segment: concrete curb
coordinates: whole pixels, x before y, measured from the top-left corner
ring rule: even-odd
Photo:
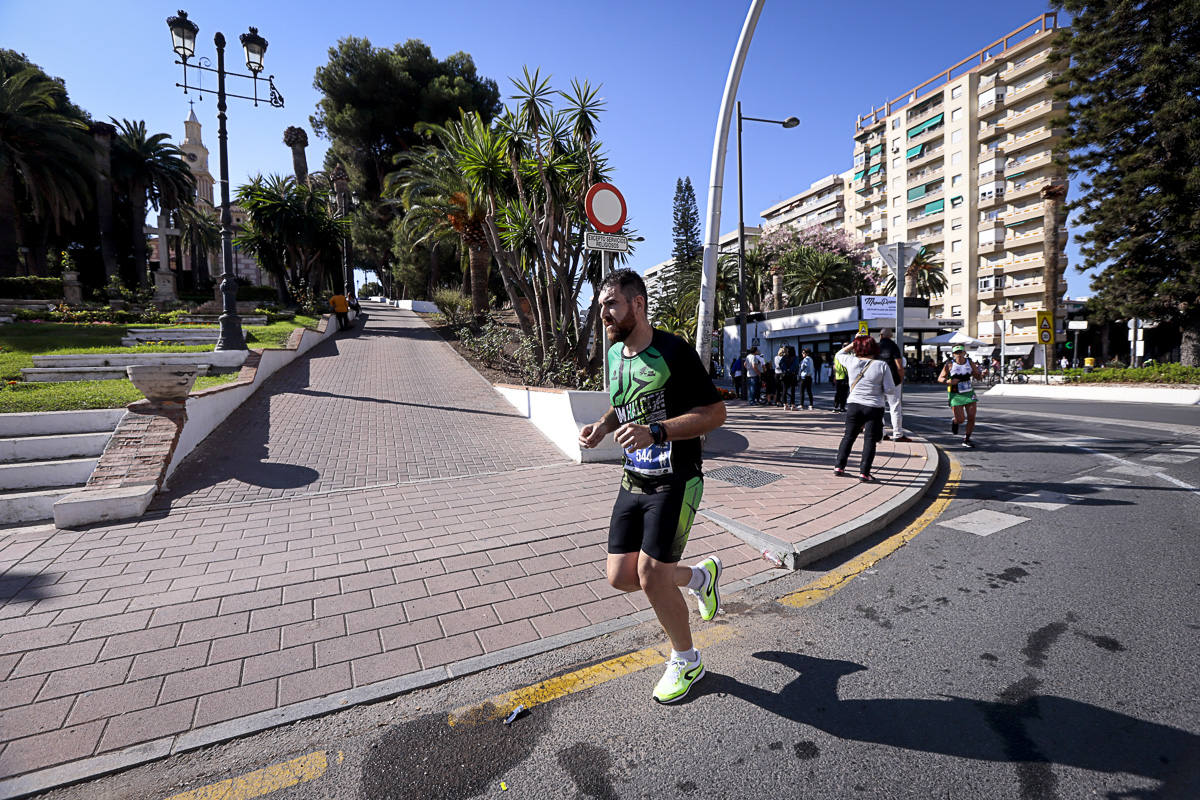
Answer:
[[[700,510],[700,515],[714,522],[768,557],[772,556],[790,570],[795,570],[829,555],[877,532],[909,509],[924,496],[936,477],[939,461],[939,452],[932,443],[924,440],[925,464],[919,484],[912,486],[857,520],[846,523],[795,544],[783,540],[712,511]]]
[[[1187,406],[1200,404],[1200,389],[1163,387],[1143,385],[1117,386],[1098,384],[1041,384],[1037,383],[1013,384],[994,385],[985,395],[997,397],[1014,397],[1061,400],[1084,400],[1089,401],[1179,405]]]

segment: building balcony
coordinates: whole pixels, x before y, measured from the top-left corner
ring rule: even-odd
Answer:
[[[1003,240],[996,242],[979,243],[976,248],[978,253],[988,253],[995,252],[1003,248]]]
[[[982,210],[995,207],[1004,204],[1005,200],[1005,193],[1001,191],[990,195],[978,198],[977,207]]]
[[[1065,129],[1040,128],[1017,137],[1011,138],[1004,144],[1005,155],[1010,155],[1027,150],[1038,145],[1054,144],[1065,135]]]
[[[925,168],[909,175],[906,188],[911,188],[914,186],[930,182],[938,177],[942,176],[944,172],[943,168],[938,167],[936,168]]]
[[[941,159],[944,149],[944,145],[940,144],[933,148],[928,148],[920,155],[907,161],[905,166],[909,169],[931,165],[937,160]]]
[[[1053,156],[1051,150],[1047,150],[1031,153],[1025,152],[1020,156],[1009,159],[1005,165],[1005,170],[1013,172],[1025,172],[1053,165]]]
[[[1005,110],[1006,106],[1006,100],[1005,96],[1001,95],[988,102],[980,104],[978,111],[980,116],[988,116]]]
[[[995,138],[995,137],[1004,135],[1006,129],[1005,124],[1001,119],[993,122],[982,122],[979,127],[978,135],[978,139],[981,143]]]
[[[887,232],[886,228],[881,228],[877,229],[873,229],[867,232],[865,238],[867,242],[881,242],[886,241],[887,236]]]
[[[922,205],[943,196],[945,192],[944,186],[940,186],[928,191],[919,197],[907,201],[907,206]]]
[[[1006,285],[1002,291],[1005,297],[1015,297],[1024,298],[1033,295],[1040,295],[1044,294],[1045,286],[1042,280],[1026,282],[1022,285]]]
[[[1010,104],[1018,98],[1025,98],[1032,97],[1048,89],[1052,73],[1048,72],[1022,86],[1016,87],[1010,86],[1006,94],[1007,102]]]
[[[1069,106],[1066,101],[1055,102],[1048,98],[1016,112],[1011,110],[1005,121],[1009,128],[1028,123],[1039,118],[1064,111]]]
[[[920,242],[925,243],[944,238],[944,226],[938,225],[937,227],[926,230],[922,232],[917,232],[916,237]]]
[[[1014,209],[1003,212],[998,218],[1007,226],[1033,219],[1041,215],[1042,211],[1040,204],[1035,205],[1019,209]]]
[[[911,147],[936,140],[940,141],[945,133],[946,127],[944,122],[922,132],[915,136],[906,140],[906,146]]]
[[[1051,180],[1047,178],[1038,178],[1040,179],[1029,180],[1018,186],[1011,183],[1005,190],[1005,195],[1008,200],[1011,201],[1031,196],[1036,196],[1040,193],[1041,187],[1051,184]]]
[[[1003,142],[991,146],[982,148],[977,155],[977,163],[982,163],[1003,157],[1005,154]]]
[[[1046,49],[1027,58],[1023,61],[1009,64],[1006,69],[1001,72],[999,77],[1004,81],[1010,83],[1016,79],[1028,74],[1041,65],[1046,64],[1049,60],[1050,50]]]

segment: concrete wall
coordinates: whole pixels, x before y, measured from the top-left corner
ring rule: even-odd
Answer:
[[[517,411],[528,419],[557,447],[569,458],[578,463],[605,462],[620,462],[623,453],[610,434],[599,447],[583,450],[578,443],[579,433],[585,425],[596,422],[610,407],[607,394],[602,391],[580,391],[536,388],[504,385],[495,385],[496,389]]]
[[[396,307],[402,310],[406,310],[424,313],[437,313],[437,308],[434,303],[427,301],[403,300],[392,301]]]

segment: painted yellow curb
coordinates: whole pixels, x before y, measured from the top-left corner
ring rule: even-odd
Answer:
[[[171,796],[166,800],[250,800],[276,791],[320,778],[328,769],[327,751],[317,751],[289,761],[277,764],[240,776]],[[339,753],[336,760],[340,763],[344,755]]]

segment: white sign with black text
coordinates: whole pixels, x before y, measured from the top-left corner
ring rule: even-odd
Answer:
[[[588,230],[585,234],[585,248],[591,250],[627,253],[629,240],[625,235],[598,233]]]
[[[893,296],[860,296],[863,320],[895,318],[897,313],[897,298]]]

